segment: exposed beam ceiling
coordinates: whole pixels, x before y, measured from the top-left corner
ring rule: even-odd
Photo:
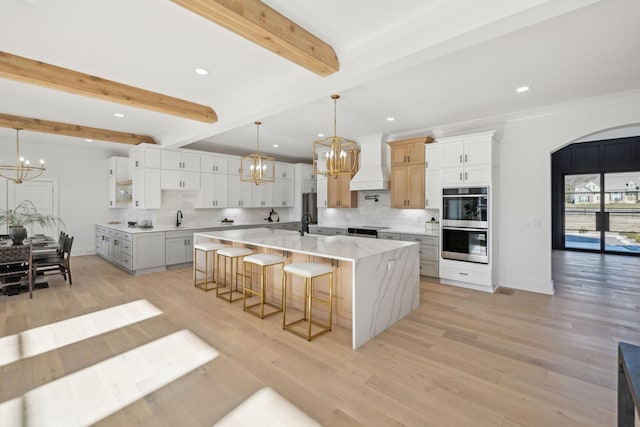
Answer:
[[[226,0],[171,0],[175,3],[257,44],[321,76],[327,76],[339,71],[339,61],[333,48],[328,44],[273,9],[258,0],[246,0],[242,1]]]
[[[142,143],[156,144],[154,140],[151,136],[133,134],[103,129],[81,126],[73,124],[63,123],[5,114],[0,113],[0,127],[19,129],[47,133],[63,135],[88,139],[113,142],[135,145]]]
[[[217,116],[214,110],[210,107],[108,80],[98,77],[0,51],[0,77],[85,96],[92,97],[107,101],[150,110],[208,123],[213,123],[217,121]]]

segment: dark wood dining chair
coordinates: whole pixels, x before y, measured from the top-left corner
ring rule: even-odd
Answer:
[[[33,261],[35,272],[39,275],[44,275],[61,274],[66,282],[68,274],[69,278],[69,284],[72,285],[72,278],[70,264],[70,256],[74,237],[72,237],[65,235],[61,247],[61,251],[57,255],[45,258],[38,258]]]
[[[12,285],[22,285],[27,284],[29,291],[30,298],[32,298],[33,284],[33,267],[31,245],[19,245],[17,246],[0,246],[0,286],[5,288]]]

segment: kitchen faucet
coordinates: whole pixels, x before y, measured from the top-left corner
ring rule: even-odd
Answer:
[[[308,229],[309,221],[310,221],[314,220],[309,212],[304,212],[301,218],[301,227],[299,232],[301,236],[304,236],[304,232],[307,231],[308,233]]]
[[[177,211],[176,222],[176,227],[179,227],[181,225],[183,217],[181,210],[179,210]]]

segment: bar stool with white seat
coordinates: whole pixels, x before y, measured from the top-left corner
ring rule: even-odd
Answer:
[[[332,300],[333,278],[333,269],[332,265],[309,262],[297,262],[285,265],[284,269],[285,275],[282,295],[283,299],[283,329],[287,330],[310,341],[313,338],[332,329]],[[287,323],[286,318],[287,311],[286,304],[287,282],[286,277],[286,273],[303,277],[304,279],[304,317],[293,322]],[[328,301],[314,296],[314,280],[329,274],[329,278]],[[312,310],[314,302],[322,304],[328,307],[328,324],[323,324],[313,319]],[[302,333],[294,329],[293,325],[302,322],[307,322],[307,329],[306,333]],[[312,324],[322,327],[320,330],[312,334]]]
[[[226,300],[231,303],[242,298],[242,291],[238,287],[238,276],[243,274],[240,270],[240,265],[239,263],[242,258],[253,253],[251,249],[247,248],[233,247],[226,247],[217,251],[218,277],[216,291],[216,296]],[[226,287],[227,260],[230,262],[231,275],[229,285],[229,289],[223,292],[219,291],[221,287]],[[234,292],[240,294],[240,296],[234,299],[233,294]],[[220,274],[224,267],[224,273],[221,280]],[[235,279],[235,290],[233,286],[234,277]],[[235,265],[235,275],[234,272],[234,263]]]
[[[194,244],[193,271],[194,286],[206,291],[214,289],[216,282],[215,278],[216,272],[216,252],[220,249],[227,247],[226,245],[219,243],[209,242],[200,243]],[[205,260],[203,269],[198,268],[197,263],[198,252],[204,252],[204,256]],[[197,273],[204,273],[204,282],[197,283]],[[211,272],[209,272],[209,257],[211,254]],[[211,273],[211,280],[209,280],[209,273]],[[212,287],[208,287],[211,283]]]
[[[285,260],[283,256],[275,254],[263,253],[248,255],[244,259],[243,303],[243,310],[262,318],[282,311],[282,305],[278,306],[270,302],[266,301],[266,285],[265,287],[267,267],[280,265],[284,267]],[[248,264],[252,275],[254,265],[260,267],[260,286],[259,290],[253,289],[253,275],[247,276],[247,266]],[[247,306],[247,299],[254,295],[260,297],[260,302]],[[276,310],[265,315],[264,311],[265,305],[270,306]],[[247,277],[250,277],[251,286],[247,286]],[[253,311],[255,306],[259,306],[259,311]],[[282,270],[282,279],[284,284],[284,273]]]

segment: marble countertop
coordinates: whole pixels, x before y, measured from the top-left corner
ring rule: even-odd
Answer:
[[[196,233],[196,237],[213,238],[231,241],[249,245],[254,245],[272,249],[290,251],[315,256],[348,261],[354,261],[358,259],[381,254],[400,248],[418,244],[413,242],[376,239],[370,239],[348,236],[330,236],[307,234],[300,236],[298,232],[285,230],[262,228],[253,228],[255,229],[219,230],[202,233]]]
[[[383,232],[392,233],[409,234],[431,236],[439,236],[439,225],[436,226],[437,231],[434,232],[426,231],[424,226],[409,227],[403,226],[391,226],[378,230],[379,233],[385,233]],[[346,229],[353,226],[326,225],[309,224],[309,228],[315,228]],[[352,227],[360,228],[356,226]]]
[[[133,234],[140,233],[178,231],[183,231],[209,229],[221,229],[219,230],[233,229],[239,227],[247,227],[266,226],[279,224],[294,223],[298,221],[283,221],[271,223],[265,221],[257,222],[236,222],[230,223],[218,223],[192,224],[182,225],[178,227],[171,225],[157,225],[152,228],[144,228],[130,227],[126,224],[117,224],[99,223],[95,225]]]

